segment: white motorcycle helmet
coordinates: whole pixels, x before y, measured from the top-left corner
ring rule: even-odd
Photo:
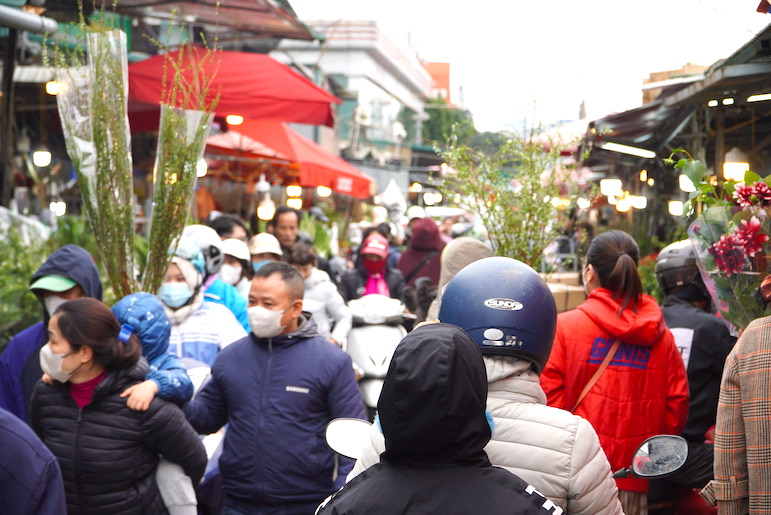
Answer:
[[[222,241],[218,234],[213,228],[199,224],[186,226],[183,230],[182,237],[194,241],[197,245],[204,257],[205,267],[205,271],[207,276],[218,273],[224,261],[224,255]]]

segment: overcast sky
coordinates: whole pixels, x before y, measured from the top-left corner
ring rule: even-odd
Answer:
[[[305,20],[376,20],[383,31],[396,43],[407,44],[408,36],[412,47],[423,60],[451,63],[453,98],[462,86],[464,104],[473,114],[478,130],[521,129],[525,116],[548,124],[560,119],[577,119],[580,102],[585,99],[589,120],[641,105],[641,81],[653,71],[677,69],[688,63],[708,65],[731,54],[771,22],[771,15],[754,12],[760,0],[649,0],[642,2],[611,0],[586,0],[582,2],[476,0],[460,2],[429,0],[289,0],[299,17]]]

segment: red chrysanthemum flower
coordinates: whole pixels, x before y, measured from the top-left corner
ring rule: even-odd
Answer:
[[[746,207],[753,205],[753,187],[742,184],[738,184],[735,188],[733,193],[733,197],[736,202],[739,206]]]
[[[741,207],[747,207],[755,205],[762,206],[768,205],[771,201],[771,188],[763,182],[759,182],[751,185],[740,184],[735,187],[733,194],[734,201]]]
[[[760,232],[761,226],[760,220],[754,216],[747,220],[743,220],[740,226],[737,227],[735,231],[736,238],[740,241],[743,246],[745,251],[750,257],[754,257],[756,253],[762,249],[762,244],[769,240],[769,236]]]
[[[756,182],[752,187],[753,196],[755,197],[755,203],[761,205],[768,205],[769,202],[771,202],[771,189],[766,183],[762,182]]]
[[[734,233],[730,235],[722,235],[719,241],[713,244],[708,250],[714,259],[717,267],[721,271],[728,277],[737,272],[741,271],[745,264],[747,256],[743,243]]]

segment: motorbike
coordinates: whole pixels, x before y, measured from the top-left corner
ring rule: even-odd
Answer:
[[[330,448],[338,454],[344,457],[354,460],[358,460],[362,449],[369,444],[372,423],[360,419],[346,418],[338,418],[331,421],[327,426],[325,434],[325,438]]]
[[[373,420],[382,386],[394,352],[397,346],[407,333],[403,326],[405,306],[400,300],[377,294],[371,294],[349,301],[348,305],[352,314],[353,327],[343,348],[351,357],[361,375],[358,385],[362,399],[366,407],[369,420]]]
[[[613,478],[633,477],[651,479],[663,479],[677,472],[685,463],[688,456],[688,445],[685,439],[676,435],[657,435],[647,439],[638,447],[633,456],[631,467],[618,470],[613,474]],[[648,515],[660,514],[689,515],[698,515],[717,514],[717,509],[709,507],[700,497],[697,489],[692,489],[675,501],[666,501],[648,504]]]

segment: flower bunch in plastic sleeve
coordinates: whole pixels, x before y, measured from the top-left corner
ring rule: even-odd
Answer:
[[[737,327],[744,328],[754,319],[765,315],[768,303],[760,293],[761,282],[769,275],[769,258],[771,254],[770,236],[771,232],[771,188],[759,177],[753,174],[744,179],[758,178],[754,183],[733,183],[724,196],[725,202],[708,207],[691,223],[688,232],[697,254],[704,279],[722,317]]]

